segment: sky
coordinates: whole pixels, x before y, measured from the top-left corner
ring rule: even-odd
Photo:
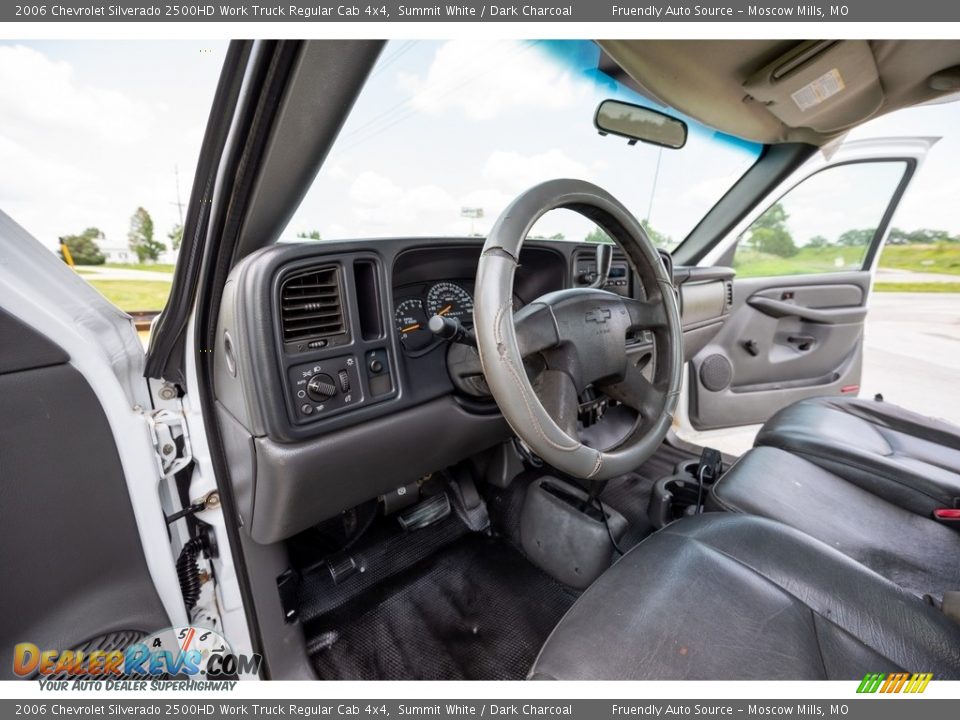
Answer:
[[[178,221],[176,170],[180,176],[180,201],[187,201],[206,122],[226,48],[225,41],[202,43],[182,41],[72,41],[64,42],[0,42],[0,208],[49,247],[56,248],[59,236],[79,233],[89,226],[99,227],[112,245],[125,246],[130,218],[139,205],[145,207],[154,219],[157,236],[161,241]]]
[[[606,97],[637,98],[596,71],[596,48],[589,43],[459,40],[447,42],[394,41],[389,43],[321,172],[283,237],[291,240],[298,232],[318,230],[324,238],[485,233],[509,199],[536,182],[558,176],[579,177],[601,184],[660,232],[680,240],[754,160],[756,147],[694,126],[686,148],[674,152],[598,134],[591,123],[597,103]],[[131,215],[141,204],[152,214],[161,240],[178,220],[175,168],[180,172],[180,200],[186,202],[213,93],[227,44],[221,41],[0,42],[0,207],[52,249],[60,236],[96,226],[105,232],[110,245],[124,246]],[[850,136],[942,135],[914,182],[894,222],[906,230],[929,227],[960,234],[960,102],[909,109],[868,123]],[[534,233],[581,239],[591,225],[568,212],[548,215]],[[462,207],[482,207],[485,216],[474,221],[460,216]],[[862,204],[850,194],[850,207]]]

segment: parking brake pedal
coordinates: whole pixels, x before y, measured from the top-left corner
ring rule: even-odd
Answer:
[[[449,516],[451,512],[451,504],[445,492],[430,497],[403,511],[398,516],[398,521],[405,530],[411,531],[421,529],[437,522]]]

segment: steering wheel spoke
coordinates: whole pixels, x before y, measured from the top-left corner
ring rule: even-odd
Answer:
[[[657,329],[667,327],[667,315],[663,303],[658,300],[638,300],[624,297],[623,302],[629,316],[629,330],[646,329]]]
[[[554,370],[546,370],[539,375],[533,386],[535,393],[546,411],[557,425],[571,438],[579,438],[578,424],[579,400],[577,389],[571,376],[562,371]]]
[[[542,352],[556,347],[560,342],[557,332],[557,327],[551,310],[549,306],[534,302],[517,312],[514,317],[514,324],[518,347],[521,357],[526,358],[533,354]]]
[[[617,382],[599,385],[600,389],[611,398],[637,411],[646,419],[656,415],[663,406],[669,389],[664,385],[650,381],[636,365],[628,363],[623,379]]]

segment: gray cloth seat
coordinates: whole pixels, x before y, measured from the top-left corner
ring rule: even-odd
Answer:
[[[531,671],[532,679],[588,680],[653,679],[835,679],[860,680],[868,672],[932,672],[936,678],[960,678],[960,627],[935,609],[841,553],[796,530],[767,519],[728,513],[710,513],[677,521],[644,540],[612,566],[575,603],[549,637]]]
[[[930,419],[886,402],[849,398],[823,397],[801,401],[779,411],[763,426],[756,439],[756,445],[780,448],[800,456],[880,497],[918,514],[930,516],[934,509],[960,507],[960,428],[943,421]]]
[[[960,533],[847,480],[803,458],[773,447],[756,447],[746,453],[712,488],[707,499],[707,509],[753,514],[779,521],[806,533],[868,567],[916,595],[929,594],[939,598],[946,590],[960,590]]]

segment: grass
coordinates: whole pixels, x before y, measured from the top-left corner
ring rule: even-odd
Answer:
[[[960,243],[954,242],[948,243],[944,242],[930,245],[889,245],[884,248],[880,260],[880,267],[894,269],[943,274],[960,275]]]
[[[880,292],[917,293],[960,293],[960,281],[956,282],[931,282],[927,283],[905,282],[877,282],[874,286],[874,290]]]
[[[787,258],[761,253],[745,248],[738,249],[734,264],[738,277],[778,276],[792,274],[808,274],[860,269],[865,249],[858,247],[832,247],[819,248],[804,247],[794,256]],[[896,269],[917,272],[956,275],[960,276],[960,243],[940,243],[929,245],[887,245],[881,254],[879,266],[886,269]],[[926,286],[941,283],[899,283]],[[934,292],[949,292],[946,290],[928,290]]]
[[[831,247],[827,248],[802,248],[796,255],[787,258],[763,253],[746,248],[738,248],[735,257],[734,267],[738,277],[754,277],[777,276],[792,274],[809,274],[859,269],[862,265],[863,249],[851,247]]]
[[[94,280],[88,281],[110,301],[124,311],[159,311],[166,305],[172,283],[159,281],[140,282],[133,280]]]
[[[174,264],[148,264],[134,263],[130,264],[118,263],[106,263],[101,267],[124,269],[150,271],[157,272],[172,273],[174,270]]]

